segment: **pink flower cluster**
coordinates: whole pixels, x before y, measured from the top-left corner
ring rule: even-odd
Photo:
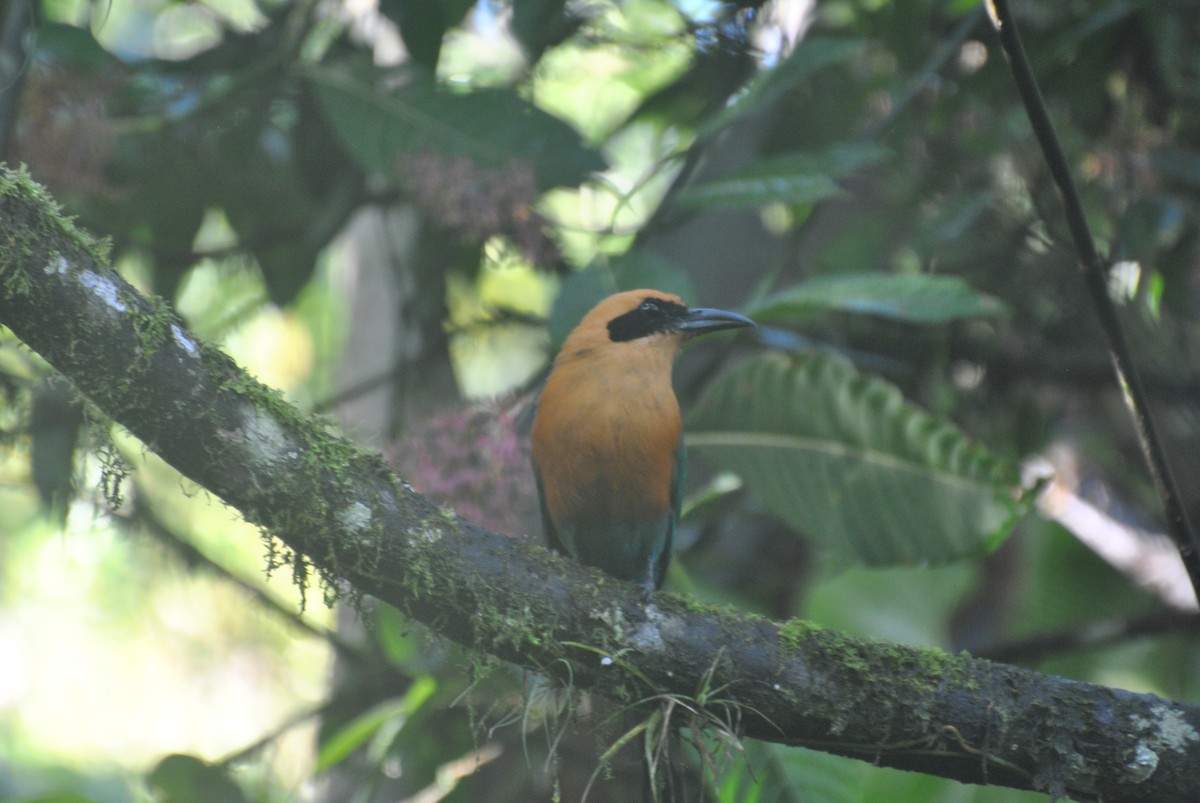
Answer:
[[[436,414],[416,425],[408,435],[392,443],[384,450],[388,459],[418,491],[467,518],[495,531],[513,535],[539,533],[536,486],[530,465],[527,439],[519,436],[516,423],[520,411],[493,404],[486,404],[454,409]]]

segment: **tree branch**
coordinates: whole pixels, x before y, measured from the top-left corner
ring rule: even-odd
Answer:
[[[1189,521],[1178,483],[1174,477],[1150,407],[1150,403],[1114,304],[1109,294],[1106,267],[1096,248],[1069,166],[1053,127],[1024,49],[1008,0],[987,0],[987,7],[1009,61],[1014,80],[1025,106],[1028,117],[1060,196],[1066,221],[1079,256],[1082,275],[1107,340],[1117,383],[1125,397],[1152,480],[1163,505],[1168,532],[1176,544],[1196,594],[1200,599],[1200,534]]]
[[[1029,663],[1067,652],[1101,648],[1137,638],[1177,633],[1194,635],[1200,632],[1200,613],[1170,610],[1166,609],[1144,616],[1126,620],[1101,620],[1072,626],[1049,632],[1037,633],[1027,637],[986,646],[977,651],[979,655],[998,661]]]
[[[0,167],[0,321],[169,463],[270,532],[291,550],[301,579],[310,567],[385,601],[454,641],[628,702],[660,694],[697,695],[703,686],[717,708],[738,707],[745,736],[808,747],[974,783],[990,783],[1109,801],[1187,799],[1200,775],[1200,708],[932,650],[853,639],[797,620],[782,624],[732,611],[707,608],[671,594],[658,594],[643,608],[633,588],[520,540],[490,533],[417,495],[374,456],[331,434],[243,373],[229,358],[190,335],[162,302],[144,298],[107,267],[104,252],[73,228],[29,177]]]

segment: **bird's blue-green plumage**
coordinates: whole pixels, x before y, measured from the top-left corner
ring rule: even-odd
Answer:
[[[611,518],[593,510],[580,510],[578,515],[560,516],[559,526],[555,524],[547,509],[540,471],[536,471],[543,530],[551,547],[587,565],[595,566],[611,576],[626,580],[642,587],[647,592],[662,587],[670,562],[674,535],[680,516],[683,487],[686,481],[686,449],[681,439],[675,453],[675,467],[671,477],[668,508],[657,515],[636,520]]]

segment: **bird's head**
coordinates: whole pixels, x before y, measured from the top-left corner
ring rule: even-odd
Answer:
[[[601,301],[585,316],[564,345],[564,352],[625,343],[644,343],[674,352],[685,340],[698,335],[721,330],[754,326],[754,322],[745,316],[725,310],[705,308],[688,308],[678,296],[653,289],[639,289],[614,294]]]

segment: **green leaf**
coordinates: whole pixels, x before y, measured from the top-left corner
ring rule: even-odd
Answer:
[[[309,73],[322,109],[349,153],[370,171],[393,172],[399,154],[419,155],[423,151],[465,156],[484,166],[505,167],[515,160],[526,163],[537,172],[539,187],[577,186],[587,174],[606,167],[601,155],[583,144],[579,134],[569,124],[543,111],[509,89],[481,89],[465,93],[451,92],[415,72],[406,73],[404,85],[388,92],[373,85],[381,75],[377,70],[365,75],[352,75],[347,69],[316,69]]]
[[[659,254],[644,249],[636,249],[608,259],[608,266],[614,277],[618,291],[622,291],[643,288],[655,289],[679,295],[688,305],[695,302],[695,288],[690,276],[675,262]]]
[[[977,566],[963,561],[934,567],[889,566],[885,567],[852,566],[818,579],[807,589],[805,617],[826,627],[848,634],[912,645],[946,645],[947,625],[977,584],[979,577]],[[872,588],[871,596],[863,595],[862,588]],[[879,598],[889,600],[886,606],[878,605]]]
[[[718,800],[722,803],[806,803],[813,800],[828,803],[856,803],[860,801],[865,765],[855,760],[806,749],[748,739],[743,742],[744,751],[740,759],[720,777]]]
[[[881,161],[889,152],[874,144],[840,146],[824,152],[787,154],[761,161],[746,171],[686,188],[678,196],[679,203],[697,207],[755,207],[774,202],[796,205],[810,203],[843,194],[835,179],[865,165]]]
[[[209,803],[216,800],[225,803],[243,803],[246,798],[240,787],[232,780],[221,766],[211,764],[191,755],[175,754],[163,758],[147,776],[147,782],[158,803]]]
[[[395,724],[396,728],[389,732],[391,736],[433,695],[438,685],[432,676],[425,675],[415,679],[404,696],[387,700],[373,707],[357,717],[326,739],[319,749],[315,774],[319,774],[338,764],[391,724]]]
[[[586,313],[602,299],[617,291],[616,281],[611,271],[602,265],[594,263],[582,270],[572,273],[563,281],[559,292],[553,304],[548,321],[548,326],[552,347],[557,350],[575,326],[579,323]]]
[[[1150,164],[1152,168],[1168,177],[1193,188],[1200,187],[1200,153],[1179,148],[1165,147],[1154,150],[1150,155]]]
[[[684,205],[701,208],[724,207],[755,207],[774,202],[793,204],[811,203],[843,194],[842,190],[833,179],[824,175],[802,174],[771,176],[743,175],[709,181],[687,188],[679,193],[678,202]]]
[[[432,72],[436,69],[445,33],[450,27],[459,23],[472,5],[472,0],[380,0],[379,10],[399,28],[406,50],[413,59]]]
[[[775,102],[820,70],[849,58],[859,52],[863,46],[863,40],[814,37],[807,38],[780,64],[760,75],[737,100],[700,127],[697,135],[701,138],[709,136],[738,119],[761,110]]]
[[[68,507],[73,497],[76,460],[80,433],[84,425],[84,410],[78,395],[64,383],[48,380],[35,392],[29,422],[29,450],[30,474],[39,495],[43,511],[61,526],[66,522]]]
[[[408,666],[421,659],[423,646],[420,641],[420,628],[415,627],[411,621],[390,605],[382,605],[372,614],[374,633],[380,649],[389,662],[398,667]]]
[[[834,177],[842,176],[862,167],[881,162],[892,153],[886,148],[872,143],[854,143],[834,146],[824,151],[808,152],[796,152],[781,154],[760,162],[754,167],[755,172],[765,175],[776,173],[800,173],[804,172],[825,174]]]
[[[772,353],[745,362],[710,385],[688,420],[687,448],[716,466],[736,472],[774,515],[805,535],[860,562],[875,565],[940,563],[994,549],[1029,506],[1031,494],[1021,495],[1016,467],[973,444],[955,427],[939,421],[905,401],[894,385],[859,374],[849,362],[827,354],[791,355]]]
[[[880,273],[855,273],[814,278],[762,300],[750,313],[758,322],[773,321],[795,322],[815,311],[833,311],[866,314],[921,324],[936,324],[964,318],[992,316],[1005,312],[1005,306],[998,300],[974,290],[958,277],[922,274],[904,275]]]
[[[509,29],[520,44],[530,63],[536,63],[546,49],[563,41],[577,30],[583,19],[582,15],[568,9],[567,0],[513,0]]]
[[[686,272],[673,262],[654,253],[636,250],[605,260],[598,260],[584,269],[573,273],[565,279],[552,308],[548,321],[551,343],[556,349],[589,310],[604,298],[616,292],[642,288],[649,288],[677,294],[689,304],[694,295],[694,286]]]
[[[91,73],[98,73],[103,70],[113,69],[115,58],[97,41],[89,28],[48,21],[40,21],[32,30],[34,47],[39,61],[48,62],[60,62]]]

